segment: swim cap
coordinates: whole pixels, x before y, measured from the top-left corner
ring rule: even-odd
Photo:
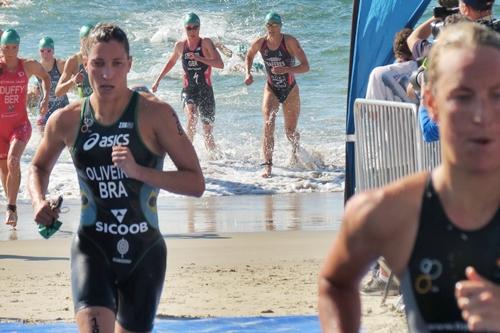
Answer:
[[[41,39],[40,38],[39,44],[39,48],[41,49],[46,48],[50,49],[54,49],[54,42],[52,38],[47,36],[46,36]]]
[[[267,14],[265,18],[265,23],[276,23],[281,25],[282,24],[282,20],[280,15],[278,13],[274,12],[271,12]]]
[[[199,26],[200,24],[200,20],[198,16],[194,13],[193,12],[186,14],[184,18],[184,26],[191,25]]]
[[[462,2],[471,7],[475,10],[479,11],[484,10],[491,10],[494,2],[494,0],[461,0]]]
[[[80,29],[79,36],[80,34],[80,39],[87,38],[90,33],[90,32],[94,27],[94,26],[90,24],[85,24],[87,25],[83,25]]]
[[[19,45],[20,43],[20,37],[17,32],[13,29],[8,29],[4,31],[0,39],[0,45],[12,44]]]

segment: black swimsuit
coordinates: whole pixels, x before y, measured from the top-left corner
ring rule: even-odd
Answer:
[[[267,84],[274,94],[278,99],[281,104],[287,99],[288,95],[295,86],[296,82],[293,74],[288,73],[284,74],[272,74],[272,67],[292,67],[295,63],[295,59],[289,52],[286,47],[284,35],[282,37],[281,42],[278,48],[275,50],[270,49],[265,39],[261,47],[260,52],[264,62],[267,74]]]
[[[430,176],[424,192],[419,227],[415,244],[402,283],[403,298],[405,302],[410,332],[468,332],[467,326],[462,317],[454,295],[455,285],[458,281],[465,279],[465,270],[467,266],[472,266],[483,276],[496,283],[500,282],[500,208],[489,223],[480,229],[472,231],[462,230],[454,225],[446,215],[441,202],[433,187]]]
[[[203,57],[202,41],[201,37],[198,44],[194,50],[189,49],[187,41],[184,42],[184,45],[182,57],[182,65],[184,70],[183,89],[181,95],[182,100],[184,105],[189,104],[193,104],[197,106],[203,123],[210,124],[215,121],[215,102],[211,80],[211,66],[204,63],[189,59],[188,53],[193,53],[196,55]]]
[[[82,200],[82,207],[80,225],[72,245],[72,288],[75,311],[92,306],[104,306],[116,312],[118,321],[124,328],[134,331],[147,331],[151,330],[162,290],[166,267],[166,246],[158,227],[156,204],[158,189],[128,177],[121,169],[113,165],[111,158],[112,146],[123,145],[129,148],[137,163],[143,166],[161,170],[163,163],[163,157],[153,154],[144,144],[138,130],[136,105],[139,98],[138,93],[134,92],[127,108],[115,123],[107,126],[98,124],[88,98],[82,103],[80,130],[71,153],[77,171]]]

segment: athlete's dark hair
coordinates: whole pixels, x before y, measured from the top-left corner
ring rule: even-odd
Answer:
[[[128,57],[130,57],[129,42],[126,33],[118,26],[114,24],[110,23],[99,23],[92,29],[88,37],[86,44],[87,54],[94,45],[100,42],[108,42],[114,40],[122,44],[123,44],[125,50]]]
[[[409,28],[405,28],[396,33],[396,34],[394,38],[393,45],[393,51],[396,58],[401,58],[406,61],[411,60],[412,58],[412,54],[408,46],[407,41],[408,37],[412,32],[413,30]]]

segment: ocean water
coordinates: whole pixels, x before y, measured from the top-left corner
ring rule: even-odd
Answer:
[[[343,191],[344,182],[344,157],[345,117],[352,0],[265,0],[218,0],[196,1],[174,0],[129,0],[101,1],[54,0],[48,1],[26,0],[12,0],[10,7],[0,9],[0,28],[14,27],[21,35],[21,57],[38,58],[38,40],[47,34],[55,40],[56,56],[66,58],[78,50],[79,26],[91,22],[107,21],[119,24],[129,35],[133,60],[133,68],[129,75],[129,83],[150,86],[171,53],[175,42],[183,37],[182,16],[188,12],[195,11],[201,18],[201,36],[220,41],[234,51],[265,33],[263,19],[270,10],[278,11],[284,19],[283,31],[298,38],[309,60],[311,71],[297,76],[301,99],[301,112],[298,128],[301,134],[300,165],[291,165],[289,161],[291,148],[284,135],[282,114],[278,115],[276,123],[273,177],[265,180],[260,176],[262,123],[261,104],[265,78],[263,74],[256,75],[254,84],[248,87],[243,84],[244,74],[236,69],[244,63],[236,56],[229,58],[221,55],[227,67],[223,70],[214,69],[212,78],[217,108],[214,135],[223,156],[217,160],[210,160],[200,136],[195,137],[194,144],[201,162],[207,185],[205,196],[221,196],[246,194]],[[78,198],[78,187],[74,170],[68,152],[63,152],[50,179],[49,193],[63,193],[68,198]],[[185,119],[180,99],[182,67],[179,62],[162,82],[157,95],[171,104],[178,113],[184,125]],[[22,160],[22,181],[19,199],[27,199],[26,183],[28,166],[40,140],[40,133],[35,129]],[[164,169],[173,169],[173,164],[167,159]],[[172,196],[163,190],[160,196]],[[0,191],[0,202],[6,200]]]
[[[256,37],[265,34],[263,17],[272,9],[282,14],[284,22],[283,31],[296,36],[307,54],[311,69],[307,74],[297,75],[302,105],[299,126],[301,137],[300,165],[289,165],[291,147],[284,134],[282,114],[278,116],[276,124],[273,178],[264,180],[261,176],[262,170],[261,144],[262,124],[261,104],[265,77],[262,73],[256,76],[254,84],[248,87],[243,84],[244,73],[236,68],[245,64],[235,54],[232,58],[222,57],[226,65],[224,70],[214,69],[212,78],[216,102],[216,118],[214,132],[216,142],[223,154],[219,160],[210,160],[200,135],[196,135],[194,142],[206,179],[207,187],[206,196],[219,196],[244,194],[341,191],[343,187],[345,95],[346,91],[351,5],[350,1],[320,1],[316,0],[286,1],[212,1],[147,0],[89,1],[63,0],[43,1],[15,0],[11,6],[0,10],[0,28],[14,27],[21,36],[20,57],[38,59],[38,40],[46,34],[54,39],[56,56],[65,58],[78,51],[80,26],[89,22],[109,21],[119,24],[128,34],[133,58],[133,68],[129,75],[129,83],[151,85],[168,58],[176,41],[183,38],[182,15],[192,11],[201,17],[201,36],[220,41],[235,52],[242,45],[249,45]],[[77,179],[68,152],[63,152],[50,179],[49,193],[63,193],[67,198],[78,197]],[[179,62],[160,84],[157,95],[171,104],[178,113],[184,125],[186,120],[180,99],[182,83],[182,66]],[[40,133],[35,129],[22,160],[22,181],[19,200],[27,199],[26,183],[28,166],[40,140]],[[167,158],[164,169],[172,169],[173,165]],[[162,190],[161,196],[173,195]],[[5,200],[2,191],[0,202]]]

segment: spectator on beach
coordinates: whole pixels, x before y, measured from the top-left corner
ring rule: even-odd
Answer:
[[[86,24],[81,27],[79,32],[80,38],[80,50],[66,60],[65,66],[55,90],[55,95],[58,97],[62,97],[72,88],[77,88],[78,95],[82,98],[85,97],[90,96],[92,92],[92,88],[89,82],[87,72],[84,66],[84,57],[86,57],[85,50],[85,44],[90,33],[93,27],[91,24]]]
[[[197,129],[196,128],[199,117],[203,125],[204,139],[205,145],[208,151],[212,153],[216,153],[216,146],[213,133],[213,129],[215,118],[215,102],[212,85],[211,76],[212,67],[223,69],[224,64],[219,53],[210,38],[200,37],[200,18],[194,13],[189,13],[184,18],[184,26],[187,38],[176,43],[173,52],[152,86],[153,94],[157,91],[160,82],[163,78],[174,66],[179,58],[181,59],[184,72],[183,87],[181,95],[188,122],[187,127],[187,135],[192,142]]]
[[[408,88],[409,95],[413,94],[419,98],[419,107],[418,111],[419,119],[419,124],[422,132],[423,138],[425,142],[433,142],[439,140],[439,125],[430,115],[425,105],[421,102],[423,98],[421,94],[425,91],[426,63],[426,57],[431,45],[430,43],[423,43],[426,45],[420,59],[421,65],[414,73],[411,80],[411,83]],[[455,13],[446,17],[443,22],[443,26],[448,26],[448,25],[466,21],[471,22],[470,18],[459,13]]]
[[[367,87],[366,98],[371,99],[393,101],[417,103],[417,100],[407,95],[406,90],[411,75],[418,67],[417,62],[413,59],[412,54],[407,44],[407,38],[412,33],[412,29],[406,28],[400,31],[395,35],[393,43],[393,51],[395,58],[395,63],[387,65],[375,67],[370,74]]]
[[[253,83],[252,67],[255,55],[260,52],[265,65],[267,76],[267,81],[264,87],[262,110],[264,118],[263,149],[264,162],[262,164],[264,168],[263,177],[271,177],[273,162],[275,119],[282,103],[286,136],[292,145],[292,152],[291,161],[295,164],[298,160],[298,153],[300,137],[297,127],[300,110],[300,103],[299,88],[294,76],[309,71],[309,64],[305,53],[297,39],[291,35],[282,33],[282,20],[280,15],[274,12],[269,12],[264,19],[267,32],[265,36],[257,38],[252,44],[246,55],[246,76],[244,82],[247,86]],[[300,62],[299,66],[294,63],[296,59]]]
[[[77,172],[82,196],[82,208],[80,226],[73,240],[71,252],[72,290],[76,321],[80,332],[148,332],[152,330],[165,278],[166,264],[166,246],[160,231],[156,205],[159,189],[185,195],[200,196],[204,190],[204,179],[194,148],[186,136],[173,109],[167,104],[149,94],[134,92],[127,87],[127,76],[132,64],[128,39],[124,31],[115,25],[103,23],[96,26],[88,36],[86,67],[93,92],[89,97],[75,101],[49,118],[42,141],[33,158],[28,185],[34,208],[34,219],[38,224],[51,225],[60,212],[52,209],[46,196],[50,173],[64,147],[70,149]],[[177,170],[163,171],[163,161],[167,153]]]
[[[3,56],[0,60],[0,175],[3,188],[6,195],[7,206],[5,223],[15,228],[18,220],[16,203],[20,185],[21,175],[21,168],[20,163],[22,155],[31,136],[31,127],[27,111],[27,94],[29,79],[34,75],[43,81],[43,98],[40,105],[40,111],[41,115],[46,114],[49,100],[48,95],[50,88],[50,78],[40,63],[35,60],[19,58],[20,35],[13,29],[6,29],[0,37],[0,46]]]
[[[424,96],[426,104],[441,126],[442,164],[431,172],[415,174],[381,188],[356,195],[347,204],[341,228],[323,266],[319,280],[319,311],[323,332],[359,332],[361,309],[359,294],[359,282],[372,261],[382,255],[401,281],[410,332],[500,331],[500,279],[498,261],[498,251],[500,244],[500,111],[500,35],[482,25],[471,23],[459,23],[443,29],[429,56],[428,80]]]
[[[387,65],[375,67],[370,74],[367,87],[366,99],[384,100],[389,101],[417,103],[417,100],[409,97],[406,93],[406,87],[408,86],[410,77],[417,68],[417,63],[413,58],[407,44],[407,38],[412,33],[412,29],[405,28],[396,33],[393,43],[393,51],[395,58],[395,63]],[[365,294],[382,293],[385,289],[391,274],[376,263],[372,269],[372,273],[370,279],[361,287],[361,292]],[[398,293],[398,286],[395,282],[390,285],[391,293]]]
[[[49,96],[48,112],[43,115],[39,112],[39,117],[37,124],[41,127],[41,131],[43,134],[43,129],[48,119],[53,112],[69,104],[68,96],[64,94],[60,97],[55,96],[55,90],[65,64],[65,60],[61,59],[56,59],[54,53],[55,55],[54,40],[50,37],[46,36],[39,40],[40,63],[47,72],[51,80],[51,84]],[[41,80],[38,78],[38,91],[41,91]]]

